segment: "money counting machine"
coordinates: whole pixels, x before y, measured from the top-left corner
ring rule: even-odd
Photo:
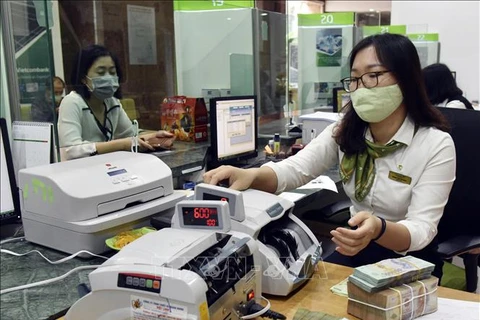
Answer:
[[[69,253],[75,253],[81,250],[86,250],[98,254],[106,251],[105,239],[127,230],[148,225],[151,216],[172,207],[186,196],[182,193],[173,190],[172,174],[170,168],[158,158],[152,155],[127,152],[116,152],[96,156],[19,170],[19,183],[22,218],[26,240]]]
[[[196,185],[194,199],[199,200],[222,200],[229,203],[232,229],[249,235],[255,239],[259,248],[262,270],[262,293],[286,296],[308,280],[315,270],[316,264],[320,261],[322,252],[321,245],[308,227],[292,213],[294,203],[288,200],[272,194],[252,189],[241,192],[226,188],[205,184]],[[172,225],[178,224],[178,217],[172,218]]]
[[[184,200],[175,205],[179,223],[176,228],[166,228],[159,231],[147,234],[126,246],[89,275],[92,290],[73,305],[65,316],[67,320],[99,319],[104,320],[140,319],[144,320],[155,319],[197,319],[201,320],[216,319],[221,320],[238,319],[248,314],[249,307],[260,297],[261,277],[257,271],[258,249],[255,241],[247,235],[230,230],[229,208],[226,202]]]

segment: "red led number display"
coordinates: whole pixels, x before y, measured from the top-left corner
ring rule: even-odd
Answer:
[[[219,225],[218,215],[217,208],[213,207],[183,207],[183,224],[185,225],[214,227]]]
[[[194,218],[197,219],[207,219],[209,218],[211,213],[214,214],[216,213],[216,210],[212,208],[194,208]]]

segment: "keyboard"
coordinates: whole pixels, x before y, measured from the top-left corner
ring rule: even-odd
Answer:
[[[273,162],[277,162],[282,160],[284,159],[279,159],[271,157],[272,158],[265,158],[257,159],[251,163],[245,165],[241,168],[247,169],[248,168],[256,168],[260,167],[264,164],[272,161]]]

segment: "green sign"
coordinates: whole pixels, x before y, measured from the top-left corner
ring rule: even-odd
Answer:
[[[364,37],[376,34],[388,33],[405,35],[406,33],[406,26],[404,25],[387,25],[383,26],[363,26],[362,28]]]
[[[439,34],[437,33],[421,33],[417,34],[408,34],[407,36],[410,40],[415,41],[439,41]]]
[[[52,71],[50,67],[49,52],[48,35],[45,31],[44,34],[33,40],[33,44],[26,46],[20,50],[24,50],[16,59],[18,79],[21,103],[32,103],[39,94],[45,94],[45,88],[47,79],[50,79]]]
[[[334,13],[312,14],[298,14],[298,26],[320,26],[341,25],[354,25],[354,12],[336,12]]]
[[[231,9],[244,8],[254,8],[254,0],[174,0],[174,11],[190,11],[213,10]]]

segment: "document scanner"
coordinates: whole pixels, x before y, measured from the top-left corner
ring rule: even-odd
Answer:
[[[151,216],[171,208],[185,197],[183,192],[173,190],[172,170],[156,156],[122,151],[24,169],[20,170],[18,176],[22,218],[26,240],[68,253],[75,253],[81,250],[87,250],[98,255],[108,250],[104,241],[120,232],[148,225]]]
[[[177,212],[181,212],[178,228],[165,228],[159,231],[147,234],[129,244],[90,274],[91,292],[80,299],[71,307],[66,315],[66,320],[98,319],[102,320],[151,319],[193,319],[212,320],[239,319],[247,313],[249,305],[260,299],[261,281],[258,264],[258,248],[255,241],[247,235],[230,230],[230,220],[227,203],[219,201],[187,201],[177,203]]]

